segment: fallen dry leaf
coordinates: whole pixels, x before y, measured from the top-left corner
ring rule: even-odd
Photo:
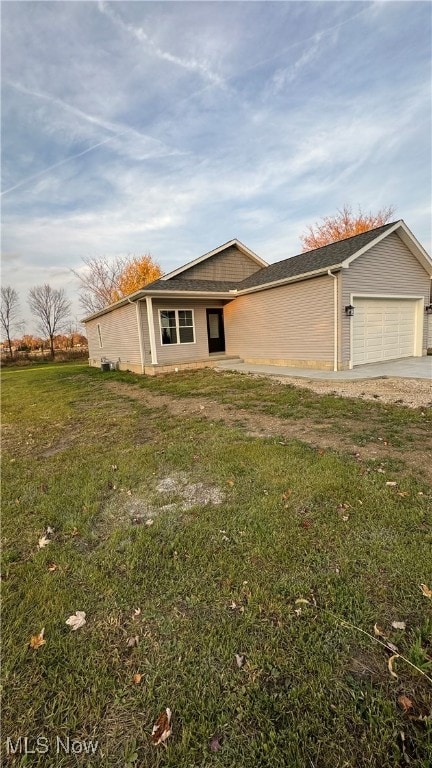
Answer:
[[[344,521],[345,522],[349,520],[349,516],[347,515],[342,515],[342,519],[341,517],[342,521]]]
[[[38,549],[41,549],[45,547],[50,543],[50,539],[44,534],[38,541]]]
[[[387,648],[395,654],[399,654],[399,650],[397,646],[393,643],[386,639],[385,642]]]
[[[46,640],[44,638],[44,628],[42,628],[41,632],[37,635],[32,636],[30,640],[29,644],[31,648],[36,650],[37,649],[45,644],[46,644]]]
[[[59,567],[56,563],[52,563],[48,565],[48,570],[49,572],[53,572],[57,570]]]
[[[408,492],[404,491],[401,491],[397,492],[397,495],[401,497],[407,497],[409,495]]]
[[[221,736],[217,734],[215,734],[212,738],[209,743],[209,747],[210,751],[215,752],[219,751],[221,748]]]
[[[412,707],[413,703],[411,699],[405,695],[400,695],[398,698],[398,702],[401,707],[404,711],[405,713],[409,711]]]
[[[428,588],[426,584],[422,584],[421,583],[420,588],[422,592],[425,597],[432,598],[432,590],[429,588]]]
[[[79,535],[79,532],[77,528],[75,526],[72,530],[70,535],[74,537]]]
[[[133,675],[133,681],[135,684],[139,684],[141,682],[142,678],[142,674],[138,673],[137,673]]]
[[[395,487],[397,486],[397,482],[395,481],[387,481],[386,484],[386,486],[391,487]]]
[[[310,601],[304,598],[299,598],[295,600],[295,604],[310,604]]]
[[[112,471],[116,471],[118,469],[117,465],[113,464],[112,466],[111,464],[111,469]]]
[[[86,613],[82,611],[76,611],[74,615],[72,615],[67,619],[65,623],[70,626],[72,631],[75,631],[85,625],[86,621],[85,619]]]
[[[134,617],[134,618],[139,616],[141,613],[141,608],[136,608],[133,613]]]
[[[282,496],[282,500],[288,500],[292,493],[292,489],[289,489],[283,493]]]
[[[139,645],[139,638],[138,636],[134,636],[127,639],[127,646],[128,648],[132,648]]]
[[[227,481],[227,485],[231,487],[234,485],[234,480],[230,479],[228,480]]]
[[[235,610],[237,608],[237,604],[233,601],[231,601],[230,606],[229,606],[231,610]]]
[[[393,678],[398,679],[398,675],[394,672],[393,667],[395,659],[399,658],[399,654],[394,654],[389,658],[388,663],[388,667],[390,674]]]
[[[147,519],[145,525],[149,527],[153,525],[154,521],[153,519]]]
[[[374,627],[374,633],[375,637],[382,638],[386,639],[386,637],[382,629],[381,630],[375,622]]]
[[[161,712],[153,727],[151,739],[152,739],[152,743],[156,746],[164,742],[168,739],[171,734],[171,710],[168,708]]]
[[[245,662],[245,655],[235,654],[235,657],[238,668],[242,668]]]
[[[406,623],[404,622],[393,621],[391,625],[392,627],[392,628],[400,630],[405,630],[406,626]]]

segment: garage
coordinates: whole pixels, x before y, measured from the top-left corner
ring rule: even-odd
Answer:
[[[422,328],[418,327],[418,312],[419,300],[415,298],[353,297],[353,303],[355,307],[353,322],[352,348],[353,352],[353,365],[358,365],[413,356],[417,354],[418,340],[422,333]]]

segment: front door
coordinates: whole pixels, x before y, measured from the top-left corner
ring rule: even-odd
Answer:
[[[207,317],[207,323],[208,339],[209,353],[220,352],[225,351],[225,341],[223,319],[223,309],[206,309]]]

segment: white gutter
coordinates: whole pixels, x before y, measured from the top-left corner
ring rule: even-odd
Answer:
[[[85,318],[79,322],[86,323],[96,319],[129,303],[134,303],[149,296],[156,298],[160,297],[162,299],[166,296],[170,296],[182,298],[215,299],[233,299],[232,291],[217,292],[215,291],[210,292],[200,291],[183,291],[175,290],[169,291],[165,290],[153,291],[147,291],[144,289],[120,300],[114,304],[107,307]]]
[[[232,298],[231,290],[229,291],[185,291],[177,289],[175,290],[170,290],[160,289],[162,290],[150,291],[145,291],[145,296],[151,296],[154,298],[161,297],[162,299],[166,296],[176,296],[181,299],[185,297],[205,299],[210,298],[222,298],[220,299]]]
[[[336,371],[338,370],[338,283],[338,279],[337,275],[333,274],[329,268],[327,274],[333,278],[334,292],[334,317],[333,321],[334,325],[334,334],[333,357],[333,370]]]
[[[291,283],[300,281],[322,275],[328,274],[329,270],[340,269],[342,265],[340,264],[336,264],[329,267],[322,268],[304,273],[288,278],[284,278],[274,281],[249,288],[237,290],[236,295],[243,295]]]
[[[154,366],[158,363],[157,357],[156,342],[155,336],[154,325],[152,302],[152,298],[149,296],[146,297],[147,313],[148,324],[149,330],[149,334],[151,354],[151,361]]]

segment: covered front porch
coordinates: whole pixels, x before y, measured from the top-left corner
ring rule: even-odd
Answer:
[[[142,354],[142,372],[147,375],[156,375],[162,373],[206,367],[213,367],[224,360],[236,360],[238,356],[226,354],[226,343],[223,307],[228,301],[220,298],[183,298],[179,296],[158,296],[148,296],[140,302],[140,343]]]

